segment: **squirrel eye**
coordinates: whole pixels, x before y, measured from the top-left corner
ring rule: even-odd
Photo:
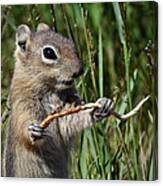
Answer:
[[[42,52],[42,56],[43,62],[48,63],[46,64],[51,64],[55,62],[56,62],[57,58],[58,60],[58,55],[54,47],[49,45],[45,46],[44,45]]]
[[[46,48],[44,48],[43,53],[45,58],[55,60],[57,59],[57,55],[56,55],[54,50],[52,48],[48,47]]]

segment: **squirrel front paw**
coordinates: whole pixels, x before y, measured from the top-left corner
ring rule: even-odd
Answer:
[[[32,142],[38,139],[42,139],[43,137],[44,135],[45,137],[45,130],[42,128],[41,128],[39,124],[35,123],[33,124],[31,124],[28,128],[29,135],[30,139]]]
[[[95,102],[98,103],[101,105],[101,108],[97,108],[93,110],[93,118],[96,120],[94,121],[98,121],[104,118],[105,117],[109,116],[113,108],[113,101],[111,99],[103,97],[104,98],[100,98]]]

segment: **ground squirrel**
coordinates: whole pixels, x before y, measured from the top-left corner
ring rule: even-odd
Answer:
[[[74,79],[83,73],[83,66],[76,53],[75,47],[72,41],[53,31],[44,23],[40,23],[37,28],[37,32],[32,32],[27,25],[20,25],[17,30],[16,35],[16,44],[15,57],[16,61],[15,66],[14,73],[11,85],[10,92],[11,115],[9,123],[6,130],[7,135],[5,145],[2,161],[2,176],[13,177],[39,177],[68,178],[68,161],[70,149],[70,145],[73,140],[74,136],[84,129],[92,126],[96,121],[108,116],[112,107],[112,100],[105,98],[101,98],[96,101],[103,106],[99,109],[91,109],[70,115],[56,120],[45,130],[39,127],[40,123],[48,114],[81,104],[81,100],[77,93],[74,84]],[[37,139],[32,146],[31,139],[33,138]]]

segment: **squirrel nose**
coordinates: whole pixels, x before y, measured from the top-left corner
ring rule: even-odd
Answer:
[[[73,73],[72,77],[75,78],[79,77],[82,73],[83,75],[84,70],[82,65],[81,64],[79,70]]]

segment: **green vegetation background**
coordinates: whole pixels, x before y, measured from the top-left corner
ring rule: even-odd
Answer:
[[[137,3],[105,3],[83,4],[68,4],[46,5],[1,6],[1,39],[2,91],[1,100],[3,113],[6,108],[6,102],[8,94],[14,66],[14,59],[13,54],[15,46],[15,35],[16,27],[21,24],[28,24],[34,31],[40,22],[45,22],[58,32],[73,39],[77,49],[79,57],[83,62],[85,70],[84,75],[77,80],[76,84],[82,98],[88,102],[97,100],[100,97],[104,96],[112,98],[115,102],[115,110],[120,113],[125,113],[132,109],[139,101],[147,95],[151,96],[150,98],[136,115],[126,122],[122,122],[112,117],[104,120],[91,129],[85,130],[79,137],[71,154],[70,163],[70,178],[109,179],[153,180],[157,178],[157,4],[153,2],[141,2]],[[4,127],[2,127],[2,143],[4,135]]]

